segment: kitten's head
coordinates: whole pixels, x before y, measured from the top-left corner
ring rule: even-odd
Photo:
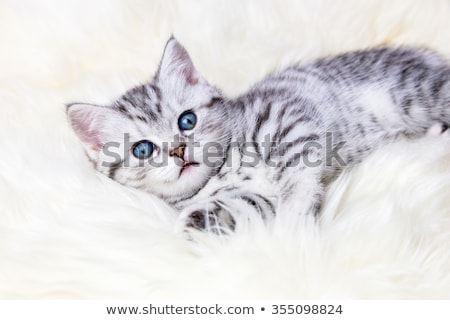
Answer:
[[[167,42],[159,68],[152,81],[132,89],[126,93],[110,106],[101,106],[79,103],[69,105],[67,111],[70,124],[82,142],[88,156],[100,172],[123,184],[143,189],[156,194],[171,202],[192,195],[202,187],[224,161],[224,149],[229,138],[229,126],[221,92],[209,84],[198,74],[186,50],[173,37]],[[216,158],[210,156],[214,151]]]

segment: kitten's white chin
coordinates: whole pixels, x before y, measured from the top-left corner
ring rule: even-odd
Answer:
[[[183,167],[180,169],[179,178],[185,178],[193,173],[199,165],[197,164],[188,164],[187,166]]]
[[[203,166],[199,164],[190,165],[180,169],[178,178],[175,184],[175,190],[181,190],[181,193],[186,194],[184,193],[189,193],[193,190],[195,190],[200,186],[204,185],[211,173],[210,172],[209,168]]]
[[[153,179],[152,183],[145,184],[147,188],[151,186],[151,190],[147,189],[148,192],[157,194],[168,201],[174,203],[178,200],[190,195],[194,192],[203,187],[208,180],[212,173],[212,169],[206,166],[200,164],[190,165],[184,168],[177,168],[176,174],[174,174],[173,180],[164,182],[156,185]]]

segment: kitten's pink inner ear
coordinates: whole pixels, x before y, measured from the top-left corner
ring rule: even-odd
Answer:
[[[199,80],[199,76],[186,49],[174,38],[171,38],[168,42],[165,49],[163,56],[159,73],[165,76],[171,76],[174,72],[182,75],[185,80],[190,84],[193,85],[197,84]]]
[[[103,142],[101,138],[101,134],[102,134],[97,126],[101,123],[100,119],[103,116],[93,111],[84,110],[80,109],[74,110],[69,110],[69,115],[72,127],[75,132],[82,142],[90,149],[95,151],[99,151],[103,146]],[[83,107],[84,109],[89,107]]]
[[[186,50],[182,47],[181,48],[177,53],[179,56],[177,61],[182,67],[181,71],[185,79],[192,85],[194,85],[198,83],[198,78],[197,73],[191,59],[190,58]]]
[[[100,151],[103,145],[100,138],[99,137],[99,132],[94,130],[85,130],[81,129],[78,134],[78,135],[83,142],[91,149],[95,151]],[[73,128],[76,130],[78,129]]]

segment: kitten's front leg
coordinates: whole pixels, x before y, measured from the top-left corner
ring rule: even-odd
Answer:
[[[279,196],[278,198],[277,215],[291,216],[306,215],[311,215],[316,216],[319,212],[324,192],[323,184],[321,181],[323,171],[321,166],[319,167],[311,167],[303,165],[298,167],[289,167],[282,169],[284,174],[280,177],[278,174],[276,181]]]
[[[243,187],[227,187],[217,192],[213,196],[209,197],[202,201],[197,202],[183,209],[178,217],[176,225],[176,231],[182,231],[188,228],[211,231],[217,234],[225,234],[234,231],[236,226],[243,227],[250,221],[263,221],[275,215],[276,208],[274,199],[267,197],[262,194]]]
[[[310,215],[317,216],[319,213],[324,192],[323,187],[320,181],[320,176],[316,176],[312,177],[309,173],[304,174],[302,173],[298,175],[301,180],[290,186],[288,191],[280,197],[280,202],[278,214],[287,215]]]
[[[188,229],[194,229],[202,231],[207,231],[217,234],[228,234],[234,231],[237,225],[240,227],[247,222],[256,220],[263,222],[274,217],[279,216],[279,220],[284,221],[294,221],[290,217],[296,217],[300,215],[317,215],[319,211],[323,193],[323,189],[320,180],[320,176],[317,171],[307,169],[297,172],[295,176],[289,175],[291,178],[283,179],[279,185],[278,200],[274,201],[256,192],[251,192],[248,190],[242,190],[232,194],[225,192],[220,193],[214,197],[189,206],[181,210],[176,222],[175,229],[178,232],[182,232]],[[289,219],[283,219],[284,216]]]

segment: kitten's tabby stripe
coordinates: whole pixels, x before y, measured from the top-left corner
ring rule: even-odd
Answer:
[[[275,149],[278,153],[278,156],[283,157],[288,151],[294,147],[298,146],[300,144],[311,141],[316,141],[320,139],[319,135],[315,134],[310,134],[312,135],[298,137],[298,138],[283,145],[283,148],[279,148]]]
[[[264,109],[262,113],[257,115],[257,120],[255,126],[256,131],[255,129],[253,136],[253,141],[256,141],[256,136],[257,136],[259,131],[264,123],[269,120],[269,117],[271,113],[272,109],[272,103],[268,103],[266,107]]]
[[[268,121],[272,110],[272,103],[268,103],[264,110],[262,114],[258,114],[256,122],[251,141],[253,144],[259,158],[262,158],[261,151],[257,142],[258,140],[257,138],[262,126]]]
[[[321,206],[322,194],[318,193],[317,193],[313,195],[313,201],[310,207],[307,211],[308,213],[312,213],[317,218],[319,214]]]
[[[285,166],[282,167],[280,171],[281,174],[286,168],[290,168],[298,165],[299,164],[301,159],[304,158],[310,154],[311,150],[312,149],[305,149],[298,153],[296,153],[292,156],[285,162]]]
[[[245,194],[240,196],[240,199],[244,200],[246,203],[255,208],[255,209],[262,217],[267,218],[268,218],[266,213],[269,211],[274,215],[275,215],[275,209],[273,204],[266,198],[257,194]],[[262,203],[259,202],[262,201]]]
[[[223,187],[216,190],[212,193],[211,192],[210,197],[214,197],[216,195],[220,192],[227,192],[234,191],[238,189],[238,188],[233,186],[231,187]]]
[[[401,102],[400,105],[401,110],[408,116],[410,115],[410,108],[413,102],[413,100],[412,96],[408,95],[409,96],[405,96]]]
[[[254,194],[254,196],[259,198],[260,199],[269,207],[270,211],[271,212],[274,217],[276,213],[276,210],[274,204],[266,197],[259,194]]]
[[[305,166],[299,166],[297,162],[301,160],[301,158],[309,154],[309,150],[302,150],[302,152],[297,152],[286,161],[282,161],[280,160],[277,164],[277,172],[275,176],[274,175],[274,180],[278,182],[283,178],[283,174],[286,169],[288,168],[292,168],[295,163],[297,171],[297,172],[301,171],[305,169]]]
[[[124,161],[125,160],[123,160],[116,162],[112,163],[109,167],[108,177],[114,180],[117,172],[119,169],[123,167]]]
[[[240,198],[241,199],[243,200],[248,204],[255,208],[258,213],[261,214],[264,212],[263,209],[257,202],[246,195],[241,195]]]
[[[280,108],[279,107],[277,115],[276,120],[277,121],[280,126],[282,121],[284,117],[284,116],[288,110],[291,110],[291,108],[286,107],[288,106],[284,106]],[[291,103],[292,106],[295,103]]]
[[[263,102],[272,100],[270,98],[274,96],[278,96],[281,97],[286,95],[289,91],[288,89],[281,87],[282,88],[276,87],[264,87],[262,88],[255,88],[248,93],[245,97],[245,99],[249,101],[245,104],[251,108],[252,108],[256,101],[261,101]]]
[[[121,104],[117,104],[119,105],[116,105],[115,109],[123,115],[127,117],[128,119],[133,120],[133,115]]]
[[[160,115],[162,112],[162,110],[160,102],[161,102],[161,92],[157,85],[151,84],[149,86],[156,96],[156,99],[154,103],[155,103],[156,110]]]
[[[289,102],[290,110],[288,114],[288,118],[293,118],[297,117],[295,121],[311,121],[318,125],[322,124],[323,120],[318,116],[322,114],[321,113],[314,102],[307,98],[298,98]],[[312,118],[313,115],[318,117]]]
[[[208,109],[209,109],[216,105],[215,104],[219,103],[223,103],[223,98],[219,97],[212,97],[211,99],[204,107]]]
[[[284,127],[285,128],[280,131],[276,132],[279,133],[276,137],[277,139],[275,140],[280,142],[283,141],[286,136],[294,130],[297,126],[302,125],[302,123],[296,120],[296,121]]]
[[[297,66],[293,66],[295,67],[290,67],[286,70],[295,74],[294,81],[298,81],[300,78],[300,81],[305,82],[306,80],[310,81],[314,79],[314,80],[321,81],[328,81],[330,80],[330,76],[318,70],[302,66],[303,67]]]
[[[128,106],[132,107],[137,108],[138,106],[131,97],[129,97],[125,95],[120,99],[126,102]]]
[[[448,84],[450,80],[450,72],[441,71],[438,75],[436,75],[432,81],[431,88],[432,95],[434,103],[436,103],[439,99],[441,92],[441,91],[445,84]]]
[[[137,115],[136,118],[141,121],[146,123],[147,125],[149,122],[147,118],[140,115]]]

